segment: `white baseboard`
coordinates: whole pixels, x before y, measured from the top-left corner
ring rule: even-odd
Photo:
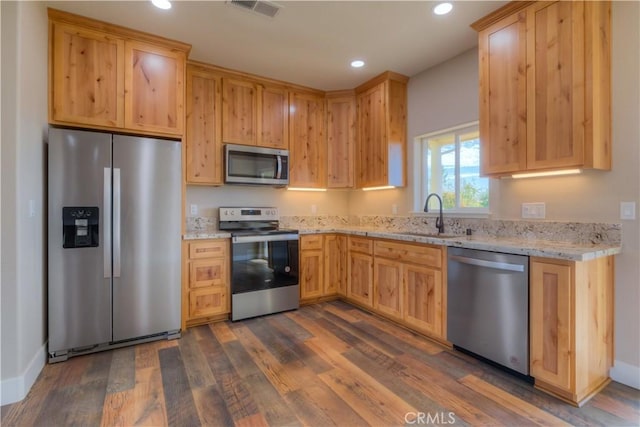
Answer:
[[[0,381],[0,405],[4,405],[14,403],[24,399],[35,382],[38,376],[42,370],[47,360],[47,342],[46,341],[33,357],[22,375],[4,380]]]
[[[615,381],[626,385],[633,388],[640,390],[640,367],[632,365],[616,360],[614,362],[614,366],[610,370],[610,375],[611,379]]]

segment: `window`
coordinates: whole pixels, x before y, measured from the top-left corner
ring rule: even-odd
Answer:
[[[489,213],[489,179],[480,177],[480,147],[478,123],[475,122],[453,128],[421,136],[416,139],[416,180],[418,184],[416,189],[415,206],[416,210],[422,211],[428,194],[437,193],[442,197],[444,210],[460,212]],[[432,198],[429,205],[429,209],[438,209],[437,199]]]

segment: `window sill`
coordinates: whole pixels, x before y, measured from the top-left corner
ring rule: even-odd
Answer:
[[[491,212],[474,212],[454,210],[444,210],[443,213],[444,216],[454,217],[461,218],[470,218],[487,219],[491,217]],[[419,217],[436,217],[440,215],[437,211],[431,212],[426,213],[421,211],[410,211],[409,214],[410,216]]]

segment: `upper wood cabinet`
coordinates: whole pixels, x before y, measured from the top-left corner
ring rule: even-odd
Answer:
[[[289,149],[289,108],[288,91],[283,88],[261,84],[258,87],[258,93],[259,105],[258,112],[259,116],[258,125],[258,140],[257,145],[265,147],[269,147],[279,149]]]
[[[112,130],[126,130],[141,134],[168,136],[182,136],[184,128],[184,79],[186,58],[191,45],[173,41],[49,8],[50,42],[49,81],[49,123]]]
[[[220,76],[204,68],[189,64],[187,68],[186,99],[185,159],[185,175],[187,184],[200,184],[219,185],[223,184],[222,167],[223,151],[221,133],[221,80]]]
[[[223,90],[222,95],[222,121],[223,143],[230,143],[248,145],[256,145],[257,141],[258,96],[257,91],[257,84],[251,81],[228,78],[223,78],[222,81]]]
[[[324,96],[308,93],[290,92],[290,101],[289,130],[290,157],[289,166],[290,171],[289,186],[294,187],[319,188],[326,188],[326,150]]]
[[[480,78],[480,137],[482,145],[481,174],[497,176],[524,171],[550,170],[576,167],[609,170],[611,166],[611,22],[610,2],[573,1],[558,2],[513,2],[471,25],[479,32]]]
[[[391,72],[387,72],[356,88],[357,100],[357,116],[358,128],[356,158],[356,188],[386,186],[404,186],[406,181],[406,114],[407,100],[406,89],[407,77]]]
[[[354,188],[354,163],[356,128],[356,109],[355,94],[351,91],[341,91],[326,93],[327,104],[327,188]]]

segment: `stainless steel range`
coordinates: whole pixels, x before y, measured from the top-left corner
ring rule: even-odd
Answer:
[[[277,208],[271,207],[244,208],[220,207],[219,212],[219,230],[230,231],[232,239],[231,250],[232,257],[231,268],[231,300],[232,310],[231,317],[232,321],[299,308],[299,259],[298,251],[299,235],[297,230],[281,229],[279,225],[279,213]]]

